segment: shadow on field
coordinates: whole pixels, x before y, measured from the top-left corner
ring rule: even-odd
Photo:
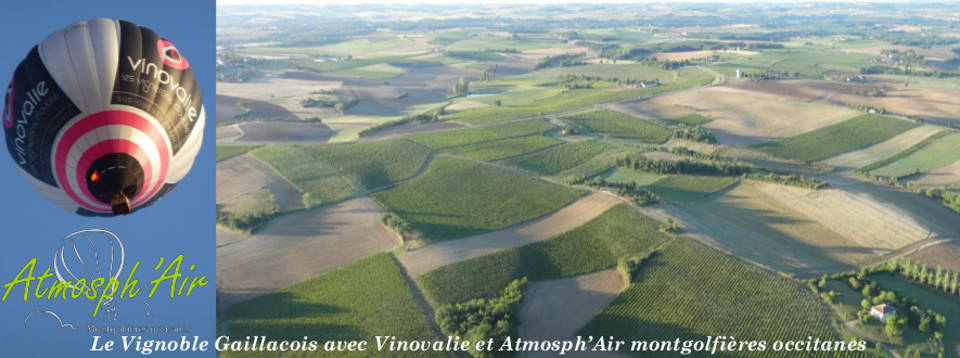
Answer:
[[[324,304],[308,302],[306,297],[295,297],[291,292],[274,292],[247,301],[241,302],[228,309],[228,314],[231,319],[290,319],[348,312],[340,307]]]

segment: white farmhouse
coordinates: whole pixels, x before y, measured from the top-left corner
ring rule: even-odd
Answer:
[[[897,309],[893,305],[887,304],[881,304],[872,307],[870,312],[871,316],[878,318],[882,322],[886,322],[889,317],[897,317],[898,313]]]

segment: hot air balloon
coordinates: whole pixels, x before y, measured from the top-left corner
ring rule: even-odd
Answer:
[[[8,149],[22,176],[44,197],[63,209],[87,216],[110,216],[129,213],[152,204],[168,192],[188,173],[201,146],[205,117],[200,89],[189,64],[173,44],[149,29],[127,21],[99,18],[76,23],[53,33],[30,51],[15,71],[4,98],[3,125]]]

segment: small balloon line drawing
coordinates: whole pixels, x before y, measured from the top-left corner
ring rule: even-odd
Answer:
[[[56,313],[50,310],[37,310],[28,314],[24,320],[24,327],[26,327],[29,320],[36,315],[41,313],[49,315],[57,319],[60,328],[64,328],[68,327],[72,329],[72,330],[76,330],[76,327],[72,324],[68,323],[64,323],[60,316]]]

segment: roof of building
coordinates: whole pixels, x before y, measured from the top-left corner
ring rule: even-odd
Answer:
[[[879,312],[883,314],[889,314],[896,313],[896,309],[894,306],[884,303],[886,304],[882,304],[874,306],[873,306],[871,310]]]

